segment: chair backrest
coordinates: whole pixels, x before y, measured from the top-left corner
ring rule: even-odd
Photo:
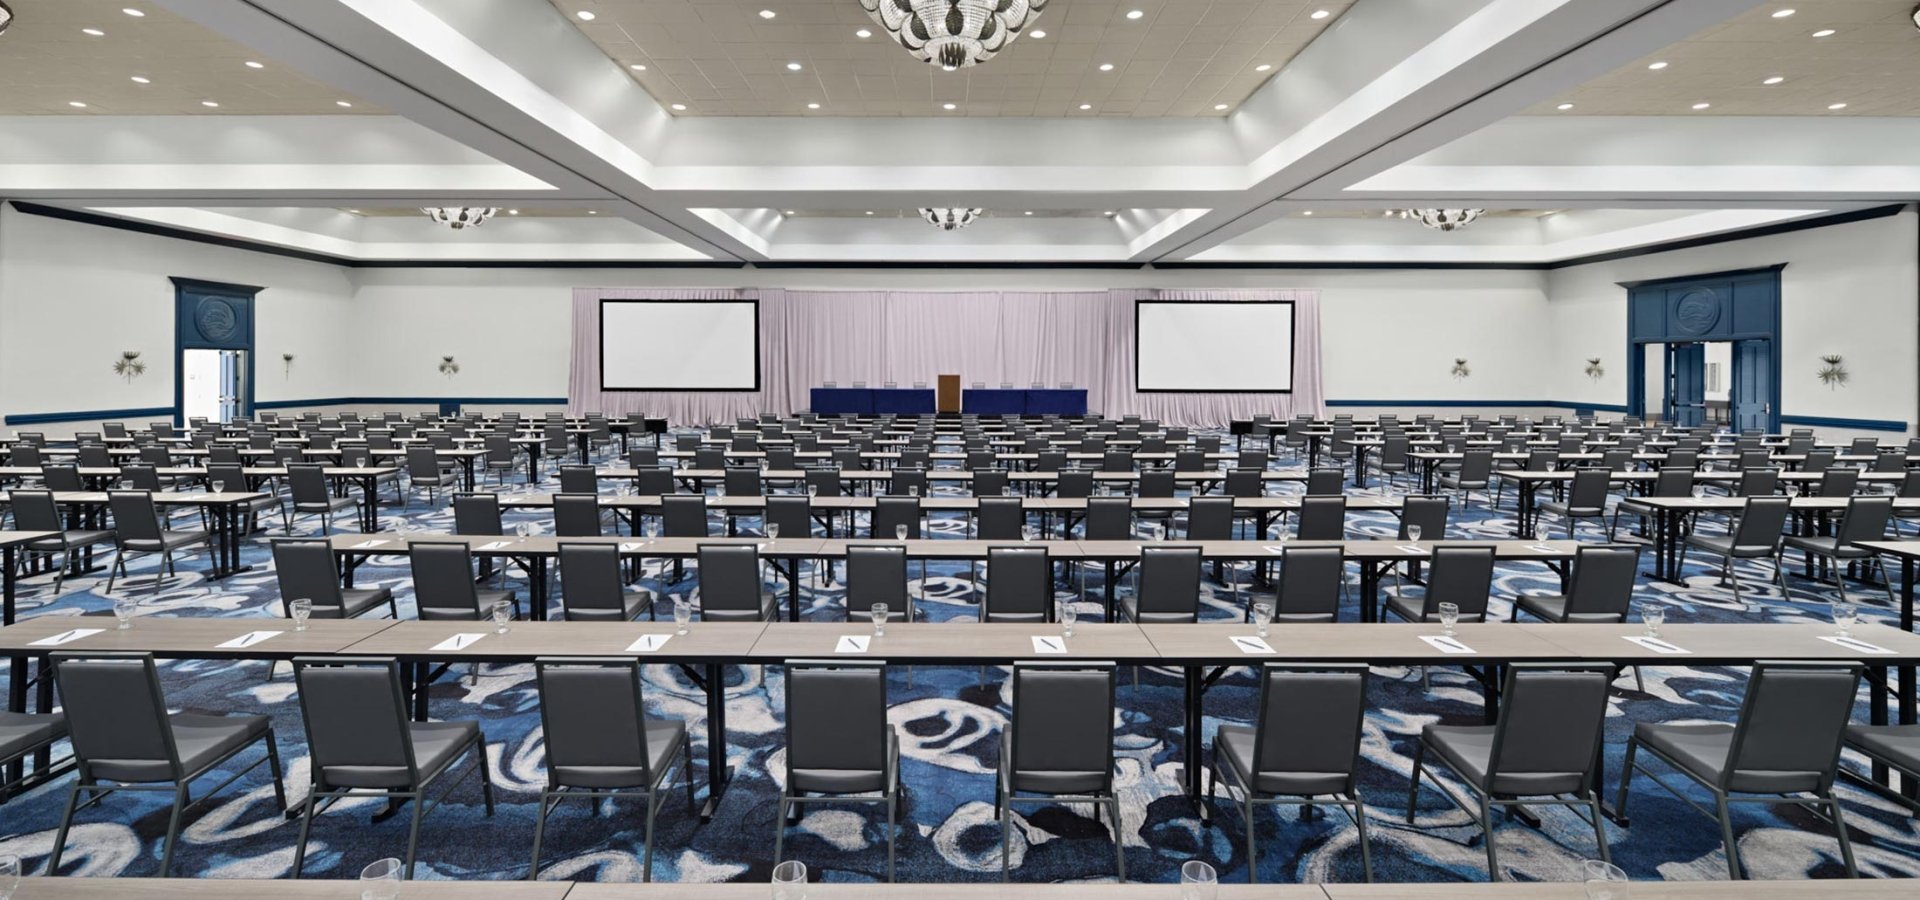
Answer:
[[[837,466],[806,469],[804,476],[806,484],[818,497],[836,497],[842,495],[841,468]]]
[[[1577,470],[1574,474],[1568,496],[1569,507],[1575,510],[1585,510],[1604,509],[1611,477],[1611,470],[1602,468],[1588,468]]]
[[[657,448],[649,447],[635,447],[628,450],[628,464],[630,468],[639,469],[651,468],[660,465],[660,452]]]
[[[327,504],[330,499],[330,492],[324,473],[324,467],[316,464],[304,463],[287,467],[292,500],[296,505],[305,504]]]
[[[1833,466],[1823,471],[1818,493],[1819,497],[1847,497],[1853,495],[1859,480],[1859,470],[1849,466]]]
[[[1490,479],[1493,466],[1493,452],[1489,450],[1467,450],[1463,452],[1458,478],[1463,483],[1476,485],[1486,482]]]
[[[1198,450],[1180,450],[1175,452],[1174,465],[1174,470],[1178,472],[1184,472],[1205,471],[1209,466],[1209,462],[1206,458],[1206,454]]]
[[[463,542],[413,541],[409,548],[411,574],[413,579],[416,605],[421,619],[482,619],[487,612],[480,609],[469,547]]]
[[[1720,787],[1735,791],[1782,793],[1827,790],[1835,777],[1841,741],[1856,698],[1861,668],[1854,664],[1760,661],[1754,666],[1736,726]]]
[[[730,466],[725,469],[721,494],[731,496],[761,496],[763,492],[761,474],[759,469],[749,466]]]
[[[979,540],[1005,541],[1022,539],[1025,523],[1024,500],[1017,496],[986,496],[980,498],[976,515],[976,535]]]
[[[1087,540],[1125,541],[1134,539],[1132,501],[1129,497],[1090,497],[1087,502],[1084,536]]]
[[[462,535],[498,535],[504,533],[498,496],[492,493],[459,493],[454,496],[452,504],[454,513],[454,533]]]
[[[1743,469],[1736,490],[1737,495],[1747,497],[1772,495],[1777,492],[1780,469],[1764,465]]]
[[[558,560],[561,578],[563,608],[567,621],[619,621],[625,619],[625,594],[618,547],[609,543],[561,543],[558,548]]]
[[[1169,498],[1175,496],[1177,491],[1177,480],[1174,472],[1164,468],[1144,470],[1139,474],[1137,496],[1145,498]]]
[[[411,740],[407,705],[403,697],[398,661],[391,659],[331,657],[327,658],[295,658],[293,662],[314,781],[323,787],[399,788],[419,785],[419,774]]]
[[[1196,496],[1188,500],[1186,540],[1202,541],[1231,540],[1233,533],[1234,501],[1232,497],[1204,497]]]
[[[1565,611],[1565,621],[1582,623],[1599,622],[1615,623],[1624,621],[1629,611],[1639,563],[1639,548],[1631,545],[1583,545],[1577,549]]]
[[[337,565],[329,543],[324,540],[279,540],[272,543],[272,551],[284,615],[291,617],[288,603],[295,598],[309,599],[312,605],[312,615],[318,618],[345,618],[345,612]]]
[[[1035,467],[1036,471],[1058,472],[1065,468],[1067,460],[1067,455],[1065,451],[1053,450],[1043,450],[1038,453]]]
[[[14,528],[25,531],[52,531],[57,532],[66,530],[66,525],[60,515],[52,491],[42,490],[16,489],[10,492],[9,500],[14,516]]]
[[[1443,546],[1434,547],[1423,611],[1425,618],[1437,616],[1439,602],[1452,602],[1458,606],[1462,620],[1473,621],[1484,619],[1492,586],[1495,551],[1491,546]]]
[[[1824,449],[1806,450],[1801,466],[1802,471],[1822,471],[1834,465],[1837,455],[1836,451]]]
[[[84,443],[77,446],[78,462],[80,466],[94,468],[108,468],[114,465],[111,455],[104,444]]]
[[[1892,514],[1893,498],[1885,495],[1875,496],[1856,496],[1849,500],[1844,514],[1835,531],[1839,545],[1845,547],[1853,542],[1879,540],[1883,538]]]
[[[1092,471],[1076,470],[1059,470],[1057,477],[1055,495],[1061,498],[1088,498],[1092,496],[1095,482]]]
[[[1693,490],[1694,470],[1691,466],[1683,467],[1669,464],[1661,468],[1656,475],[1652,496],[1667,498],[1687,497]]]
[[[114,490],[108,492],[109,504],[116,532],[121,541],[151,541],[160,539],[162,530],[157,511],[150,490]]]
[[[41,467],[41,475],[43,483],[48,489],[58,492],[76,492],[84,490],[84,484],[75,466],[67,464],[49,464]]]
[[[1857,455],[1873,455],[1879,453],[1879,439],[1874,437],[1857,437],[1852,440],[1848,452]]]
[[[981,620],[989,622],[1041,622],[1047,620],[1052,599],[1052,574],[1047,550],[1043,545],[1010,547],[992,547],[988,549],[987,572],[987,587],[981,609]]]
[[[661,496],[662,535],[669,537],[706,537],[711,534],[706,499],[703,494],[667,494]]]
[[[1302,498],[1297,520],[1296,537],[1300,540],[1344,540],[1346,500],[1345,496],[1308,496]]]
[[[1257,793],[1280,794],[1352,792],[1357,771],[1367,703],[1367,666],[1363,664],[1332,664],[1305,669],[1269,663],[1261,670],[1261,687],[1254,730],[1252,789]],[[1310,781],[1299,776],[1311,774]]]
[[[559,466],[559,488],[561,492],[573,494],[587,494],[596,493],[598,489],[597,473],[594,467],[589,465],[566,464]]]
[[[715,614],[728,614],[729,618],[757,619],[763,610],[761,570],[757,547],[751,544],[703,544],[697,548],[700,584],[700,604],[703,616],[710,621],[721,617]]]
[[[1445,538],[1450,508],[1450,498],[1443,495],[1410,495],[1403,498],[1398,539],[1403,540],[1409,539],[1408,527],[1416,525],[1422,529],[1422,540],[1440,540]]]
[[[992,469],[974,469],[971,484],[971,492],[974,497],[987,498],[1003,496],[1007,493],[1010,481],[1009,473],[1004,470]]]
[[[1239,451],[1235,465],[1237,468],[1258,469],[1263,469],[1267,467],[1270,457],[1266,450],[1258,449],[1247,449]]]
[[[602,532],[601,512],[598,495],[593,493],[558,493],[552,498],[556,537],[585,537],[600,536]]]
[[[787,784],[794,790],[882,790],[890,746],[885,665],[878,662],[856,662],[792,660],[786,664],[786,692]]]
[[[1226,496],[1251,498],[1263,496],[1265,492],[1265,483],[1263,477],[1263,470],[1243,467],[1228,470],[1223,483],[1223,489]]]
[[[1738,466],[1743,469],[1770,466],[1772,462],[1770,451],[1763,449],[1742,450],[1739,455]]]
[[[74,753],[87,773],[97,779],[136,782],[174,781],[184,777],[163,691],[150,654],[53,654],[52,661]]]
[[[1746,497],[1743,510],[1733,531],[1733,547],[1737,550],[1754,550],[1764,548],[1768,553],[1778,548],[1784,537],[1784,529],[1791,514],[1792,498],[1775,495],[1761,495]]]
[[[671,469],[665,466],[653,466],[638,469],[635,481],[635,495],[640,496],[660,496],[675,493],[676,489]]]
[[[628,770],[625,778],[615,777],[621,788],[652,784],[652,762],[648,752],[640,662],[634,659],[535,659],[535,664],[550,785],[586,783],[603,788],[610,770]]]
[[[1308,473],[1305,494],[1312,496],[1325,496],[1343,494],[1344,470],[1337,468],[1315,468]]]
[[[1137,569],[1136,606],[1138,620],[1145,623],[1194,622],[1198,620],[1202,557],[1200,548],[1177,546],[1148,546],[1143,549]]]
[[[892,618],[898,619],[906,616],[910,610],[906,548],[898,545],[854,544],[847,548],[845,587],[848,618],[852,620],[866,620],[873,604],[886,604]]]
[[[1920,469],[1911,469],[1906,471],[1897,490],[1897,496],[1902,499],[1909,499],[1920,498]]]
[[[1344,549],[1339,546],[1316,547],[1302,546],[1286,546],[1282,553],[1280,579],[1277,590],[1276,616],[1331,616],[1337,614],[1344,575]]]
[[[810,499],[803,494],[768,495],[764,512],[764,523],[770,526],[777,526],[784,538],[806,538],[811,534],[813,524]]]
[[[897,526],[906,525],[908,539],[919,539],[921,535],[921,503],[918,497],[888,495],[876,498],[875,508],[872,514],[870,536],[876,539],[895,539]]]
[[[1013,669],[1011,715],[1008,741],[1011,751],[1009,769],[1013,789],[1059,794],[1092,794],[1112,789],[1114,667],[1110,664],[1070,663],[1017,663]]]
[[[924,468],[917,467],[903,468],[896,466],[891,472],[888,493],[895,495],[916,496],[923,496],[927,494],[927,475]]]
[[[1504,690],[1505,696],[1495,728],[1488,769],[1489,787],[1494,794],[1508,793],[1522,796],[1571,793],[1584,790],[1599,759],[1608,704],[1609,686],[1614,673],[1609,667],[1529,663],[1515,663],[1510,667]]]

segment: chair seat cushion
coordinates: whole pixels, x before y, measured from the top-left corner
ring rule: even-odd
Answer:
[[[384,587],[358,589],[345,589],[341,590],[342,612],[339,617],[352,618],[380,606],[388,604],[391,599],[391,591]]]
[[[1869,557],[1873,555],[1872,551],[1850,546],[1839,546],[1837,538],[1829,536],[1786,536],[1783,542],[1786,547],[1809,551],[1817,555],[1852,559]]]
[[[1564,517],[1597,517],[1606,515],[1605,507],[1576,507],[1569,504],[1557,501],[1550,501],[1539,504],[1539,509],[1544,512]]]
[[[878,770],[815,769],[791,769],[788,774],[788,789],[792,792],[831,794],[846,794],[884,791],[887,785],[886,772]]]
[[[1216,751],[1223,757],[1242,786],[1251,786],[1255,793],[1270,795],[1312,796],[1343,793],[1348,790],[1350,777],[1346,772],[1261,772],[1256,779],[1251,777],[1255,746],[1255,729],[1249,726],[1221,725],[1216,735]]]
[[[204,531],[163,531],[158,539],[124,539],[123,542],[127,549],[139,552],[153,552],[176,549],[208,541],[211,533]]]
[[[651,610],[657,598],[652,591],[623,591],[620,609],[598,606],[569,606],[566,610],[566,618],[570,621],[632,621],[642,613]]]
[[[1321,612],[1287,612],[1283,611],[1275,613],[1272,621],[1276,623],[1307,623],[1332,623],[1337,621],[1337,612],[1333,611]]]
[[[1727,723],[1701,723],[1671,724],[1639,723],[1633,736],[1641,743],[1658,751],[1694,778],[1710,785],[1719,784],[1732,747],[1734,725]],[[1740,774],[1727,786],[1734,791],[1764,793],[1784,793],[1810,790],[1819,786],[1820,773],[1808,771],[1748,771]]]
[[[1014,791],[1047,794],[1090,794],[1106,790],[1109,782],[1109,774],[1102,772],[1089,772],[1039,770],[1035,771],[1019,771],[1012,774],[1011,783]]]
[[[190,775],[213,765],[267,732],[270,720],[267,716],[220,716],[191,713],[174,713],[168,717],[183,773]],[[127,782],[147,782],[170,781],[176,776],[165,761],[138,760],[88,759],[87,764],[97,779]]]
[[[764,621],[770,618],[777,602],[776,595],[770,592],[761,592],[759,609],[719,608],[709,608],[703,601],[701,611],[703,620],[713,622],[753,622]]]
[[[478,723],[473,721],[409,723],[409,735],[421,781],[426,781],[447,768],[465,746],[479,734]],[[399,789],[411,786],[409,774],[404,766],[335,765],[327,767],[324,773],[325,784],[330,787],[379,788]]]
[[[552,784],[568,787],[608,790],[647,787],[657,784],[662,776],[673,764],[680,751],[686,726],[678,720],[648,720],[645,725],[648,760],[651,765],[651,772],[640,766],[589,765],[583,766],[552,766]]]
[[[65,530],[60,538],[49,538],[32,542],[28,546],[30,550],[42,552],[57,552],[69,547],[85,547],[112,541],[115,536],[114,530]]]
[[[63,714],[31,714],[0,711],[0,760],[7,760],[44,745],[65,736],[68,730]]]
[[[350,497],[330,497],[325,500],[311,501],[298,501],[293,504],[294,511],[302,513],[329,512],[358,506],[358,500]]]
[[[1899,725],[1895,726],[1849,726],[1845,734],[1846,744],[1913,772],[1920,772],[1920,725]]]
[[[1496,726],[1464,726],[1426,725],[1422,732],[1422,740],[1462,779],[1481,791],[1518,796],[1538,796],[1578,791],[1584,788],[1586,772],[1500,772],[1488,782]]]
[[[1567,613],[1568,598],[1560,595],[1521,595],[1517,600],[1518,607],[1525,612],[1545,621],[1587,624],[1606,624],[1619,623],[1625,621],[1625,614],[1612,612],[1581,612]]]
[[[1128,619],[1141,624],[1181,624],[1197,622],[1198,608],[1183,611],[1150,610],[1140,611],[1136,597],[1124,596],[1119,600]]]
[[[1424,598],[1420,597],[1410,597],[1398,594],[1388,596],[1385,606],[1388,611],[1409,622],[1437,621],[1437,618],[1423,616]]]

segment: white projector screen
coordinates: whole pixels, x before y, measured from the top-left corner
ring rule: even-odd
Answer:
[[[756,301],[602,300],[600,308],[601,390],[662,391],[759,391],[758,310]]]
[[[1136,390],[1141,392],[1290,393],[1293,368],[1294,304],[1286,301],[1136,301]]]

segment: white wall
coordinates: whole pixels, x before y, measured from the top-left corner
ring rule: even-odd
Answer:
[[[1560,399],[1618,404],[1625,395],[1626,290],[1616,282],[1684,276],[1786,263],[1782,276],[1782,415],[1905,421],[1912,433],[1920,397],[1920,265],[1920,226],[1912,209],[1894,216],[1551,271],[1547,283],[1557,364],[1552,369]],[[1847,387],[1830,390],[1815,378],[1822,354],[1842,354],[1853,379]],[[1579,374],[1587,356],[1606,360],[1607,378],[1595,383]],[[1843,437],[1857,433],[1848,429],[1822,429],[1828,436]]]

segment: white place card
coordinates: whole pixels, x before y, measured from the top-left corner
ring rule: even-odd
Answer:
[[[511,545],[511,542],[502,540],[500,541],[492,541],[478,546],[477,549],[481,551],[489,551],[502,549]]]
[[[367,549],[377,547],[389,542],[383,539],[368,539],[352,545],[352,549]]]
[[[1404,545],[1397,545],[1394,549],[1405,552],[1424,554],[1428,552],[1425,548],[1415,545],[1408,544]]]
[[[1420,635],[1421,639],[1442,652],[1448,654],[1473,654],[1477,652],[1467,645],[1454,638],[1436,635]]]
[[[278,630],[256,630],[219,644],[216,648],[227,649],[235,649],[244,648],[261,643],[285,632]]]
[[[1627,641],[1660,654],[1690,654],[1692,651],[1658,638],[1649,637],[1641,635],[1623,635],[1622,638]]]
[[[96,628],[76,628],[65,632],[30,642],[30,646],[60,646],[104,631],[106,629]]]
[[[856,636],[841,636],[836,643],[835,653],[867,653],[871,637],[866,635],[858,635]]]
[[[1526,549],[1536,552],[1549,553],[1554,553],[1559,552],[1553,547],[1537,543],[1527,547]]]
[[[620,551],[626,553],[638,552],[644,545],[638,542],[622,542],[619,546]]]
[[[1068,652],[1065,638],[1048,636],[1032,636],[1031,640],[1034,652],[1041,654],[1063,654]]]
[[[1844,638],[1833,635],[1822,635],[1820,639],[1857,652],[1879,655],[1889,655],[1894,653],[1895,651],[1854,638],[1848,637]]]
[[[458,633],[429,648],[436,651],[457,651],[469,647],[487,635],[483,633]]]
[[[675,635],[669,634],[649,634],[642,636],[626,648],[627,652],[654,652],[659,650]]]
[[[1274,655],[1277,651],[1263,639],[1256,636],[1231,636],[1230,640],[1242,653],[1250,655]]]

